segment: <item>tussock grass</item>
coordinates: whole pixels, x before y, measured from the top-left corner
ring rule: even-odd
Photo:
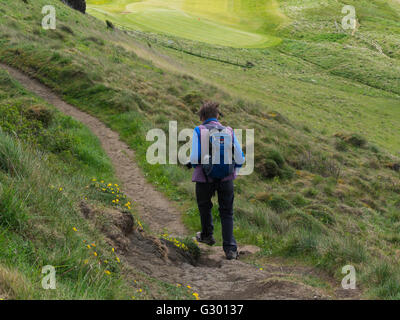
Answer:
[[[203,98],[221,101],[224,113],[223,122],[235,128],[254,128],[256,135],[256,156],[262,161],[269,159],[275,163],[276,175],[266,177],[258,160],[254,175],[238,179],[236,183],[236,217],[235,234],[239,241],[260,246],[264,255],[283,255],[306,261],[336,276],[339,284],[342,276],[340,270],[345,264],[354,264],[360,276],[360,285],[376,298],[396,297],[398,280],[395,275],[399,262],[397,255],[398,243],[391,235],[399,233],[398,209],[399,173],[385,165],[398,162],[396,153],[400,141],[394,133],[399,131],[398,113],[397,54],[383,58],[362,42],[351,37],[315,36],[321,33],[331,34],[336,32],[328,22],[336,18],[337,1],[327,1],[328,9],[314,1],[284,1],[280,6],[287,16],[303,23],[288,26],[280,31],[285,40],[277,49],[224,49],[224,53],[232,57],[247,55],[257,66],[246,71],[193,57],[189,57],[154,45],[146,52],[146,43],[131,38],[118,30],[108,30],[104,23],[75,12],[53,0],[39,0],[32,5],[36,9],[50,1],[58,8],[61,23],[70,26],[73,33],[63,31],[63,39],[39,29],[34,22],[40,19],[39,11],[18,2],[8,3],[0,2],[0,8],[12,14],[0,17],[2,40],[0,59],[21,69],[48,85],[74,105],[98,117],[116,131],[136,152],[136,157],[149,180],[168,196],[182,205],[185,223],[194,231],[199,229],[199,221],[190,180],[190,172],[180,166],[149,165],[144,157],[149,143],[145,141],[146,131],[155,127],[168,128],[168,120],[178,120],[179,129],[198,125],[198,119],[194,112]],[[376,36],[384,37],[383,32],[369,15],[367,8],[374,8],[391,32],[384,50],[395,50],[397,24],[392,9],[379,1],[362,1],[365,27]],[[72,168],[51,161],[53,169],[77,173],[82,166],[93,172],[108,172],[96,153],[73,151],[74,157],[68,158],[68,150],[62,150],[63,142],[51,148],[52,157],[80,160]],[[388,280],[367,281],[382,257],[395,268],[388,270]],[[220,47],[178,39],[182,43],[199,47],[210,52],[221,52]],[[363,139],[345,141],[333,135],[339,132],[356,133]],[[221,233],[216,205],[213,210],[217,239]],[[138,56],[152,53],[153,62]],[[67,137],[60,135],[60,141],[72,141]],[[345,142],[345,147],[337,145],[338,140]],[[351,64],[359,58],[363,63]],[[270,155],[272,149],[280,154]],[[352,47],[343,50],[344,44]]]
[[[108,181],[116,182],[110,161],[104,153],[97,138],[92,135],[87,128],[69,117],[63,115],[50,106],[25,91],[3,71],[0,70],[0,128],[0,209],[0,299],[141,299],[159,294],[164,297],[168,296],[170,289],[160,281],[151,286],[159,291],[154,293],[144,289],[140,295],[129,280],[135,271],[138,280],[143,277],[135,270],[129,269],[129,277],[124,266],[116,262],[115,256],[104,235],[85,219],[80,211],[79,202],[87,201],[99,210],[114,206],[111,199],[90,188],[93,177],[100,177]],[[42,268],[47,265],[55,266],[56,273],[56,290],[44,290],[41,285],[43,277]],[[51,117],[42,117],[42,112],[31,114],[32,106],[35,106],[34,110],[47,110]],[[144,288],[155,280],[150,278],[139,281]],[[176,289],[172,298],[179,299],[186,294]],[[47,125],[38,125],[43,122]]]

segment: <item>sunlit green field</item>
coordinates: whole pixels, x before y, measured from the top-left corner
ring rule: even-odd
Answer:
[[[268,47],[280,43],[280,39],[273,35],[273,30],[288,20],[280,13],[278,3],[274,0],[163,0],[146,0],[142,1],[128,0],[88,0],[88,13],[103,19],[108,19],[120,25],[136,29],[174,35],[192,40],[233,47]]]

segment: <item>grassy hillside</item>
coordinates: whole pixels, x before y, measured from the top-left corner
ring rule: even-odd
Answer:
[[[90,0],[88,4],[88,12],[99,18],[105,18],[123,26],[146,31],[153,31],[182,37],[188,39],[206,42],[218,45],[223,45],[235,47],[265,47],[275,45],[280,42],[279,38],[273,36],[273,31],[287,19],[280,13],[276,0],[251,1],[247,0],[236,1],[224,0],[215,1],[193,0],[175,0],[161,1],[157,0],[135,1],[120,0],[116,1]]]
[[[73,11],[54,0],[39,0],[29,4],[0,0],[0,60],[23,70],[52,88],[69,102],[98,117],[119,133],[126,142],[137,151],[138,160],[152,182],[172,199],[181,204],[186,224],[194,231],[200,228],[189,171],[180,166],[150,166],[145,160],[147,144],[145,137],[147,130],[156,127],[167,129],[169,120],[178,120],[179,129],[194,126],[199,122],[195,113],[201,100],[206,98],[222,101],[225,116],[222,121],[236,128],[255,128],[256,171],[253,175],[241,178],[236,182],[236,236],[241,243],[252,243],[261,247],[260,262],[265,257],[282,256],[304,261],[327,271],[341,280],[341,267],[353,263],[358,273],[358,283],[366,292],[367,297],[400,299],[399,258],[400,194],[400,173],[395,170],[399,161],[395,154],[399,149],[398,46],[398,5],[387,6],[381,1],[365,1],[354,3],[364,15],[360,36],[369,33],[382,43],[384,56],[360,39],[336,30],[331,17],[340,17],[340,4],[336,1],[280,1],[282,12],[295,22],[281,31],[283,42],[279,47],[267,49],[228,49],[182,39],[173,39],[186,46],[236,57],[245,57],[256,65],[248,70],[189,55],[152,43],[150,49],[146,38],[133,38],[122,32],[107,29],[103,22]],[[58,14],[58,30],[41,30],[40,7],[50,2],[56,6]],[[387,30],[374,29],[374,21],[369,14],[371,10],[386,26]]]
[[[102,150],[100,144],[87,128],[69,117],[63,115],[40,99],[28,93],[4,71],[0,70],[0,250],[0,299],[131,299],[162,298],[189,298],[187,292],[146,276],[137,270],[128,269],[120,262],[118,249],[114,250],[109,241],[99,229],[99,225],[85,219],[80,211],[80,204],[84,203],[99,212],[128,211],[126,206],[115,206],[111,193],[96,187],[93,177],[101,177],[107,183],[116,183],[111,163]],[[44,290],[41,285],[43,276],[42,268],[47,265],[55,266],[56,273],[56,290]],[[100,224],[110,229],[111,217],[104,215]],[[121,203],[125,201],[121,192]]]
[[[283,112],[289,119],[293,119],[329,137],[340,131],[350,130],[361,134],[373,143],[384,148],[397,155],[400,151],[400,139],[392,133],[400,131],[399,96],[400,81],[399,42],[399,3],[390,1],[361,1],[348,2],[355,6],[360,20],[360,27],[354,36],[335,26],[335,21],[341,25],[343,2],[325,1],[321,6],[314,1],[280,1],[280,10],[294,22],[277,33],[283,40],[280,46],[269,49],[245,49],[223,48],[172,37],[157,36],[159,42],[168,39],[175,41],[178,47],[232,61],[251,61],[257,66],[245,72],[237,67],[219,63],[211,60],[191,57],[175,50],[159,48],[162,52],[179,60],[178,70],[192,73],[198,78],[204,79],[238,98],[255,102],[257,112],[266,108]],[[166,63],[159,55],[152,58],[155,63]],[[375,47],[376,42],[383,49],[382,55]],[[377,22],[372,18],[376,16],[382,18]]]
[[[96,260],[84,242],[97,244],[99,256],[110,258],[110,252],[99,233],[91,229],[77,211],[75,204],[87,197],[85,187],[93,176],[101,175],[106,179],[113,178],[112,168],[96,139],[80,124],[57,112],[38,99],[28,94],[3,71],[0,71],[0,108],[1,116],[0,125],[2,129],[0,133],[0,212],[0,295],[11,298],[27,299],[50,298],[123,298],[126,292],[117,290],[120,284],[124,288],[117,266],[111,266],[117,272],[111,278],[104,273],[106,266],[96,267]],[[55,266],[58,273],[67,275],[59,278],[58,285],[62,290],[41,290],[41,268],[48,264]]]

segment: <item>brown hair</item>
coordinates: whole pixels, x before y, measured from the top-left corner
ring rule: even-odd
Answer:
[[[201,120],[206,120],[210,118],[217,118],[220,114],[219,107],[219,103],[210,101],[205,101],[201,107],[199,112],[198,115],[199,115]]]

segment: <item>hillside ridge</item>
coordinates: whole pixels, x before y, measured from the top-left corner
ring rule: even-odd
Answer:
[[[168,250],[167,246],[162,246],[161,250],[166,252],[164,256],[155,253],[154,247],[161,246],[156,238],[129,232],[125,236],[128,246],[121,255],[129,266],[141,269],[153,277],[160,279],[168,280],[172,283],[188,283],[202,298],[215,299],[329,299],[333,297],[320,289],[314,288],[301,282],[303,276],[315,273],[313,268],[268,264],[262,268],[240,261],[228,261],[224,259],[221,247],[206,248],[201,246],[202,253],[199,261],[194,263],[186,260],[177,258],[173,250]],[[0,63],[0,67],[6,70],[28,90],[34,93],[66,114],[85,124],[99,139],[105,151],[111,159],[116,170],[116,174],[124,184],[123,188],[128,196],[133,199],[141,217],[154,233],[167,232],[172,237],[187,235],[187,232],[181,220],[179,212],[163,195],[155,190],[146,180],[134,160],[134,152],[123,142],[119,140],[119,135],[93,116],[81,111],[66,103],[44,85],[12,67]],[[353,298],[360,296],[360,291],[350,293],[336,287],[335,292],[335,298]],[[239,250],[242,256],[247,257],[258,252],[259,248],[252,246],[239,246]],[[91,211],[85,204],[85,210]]]

